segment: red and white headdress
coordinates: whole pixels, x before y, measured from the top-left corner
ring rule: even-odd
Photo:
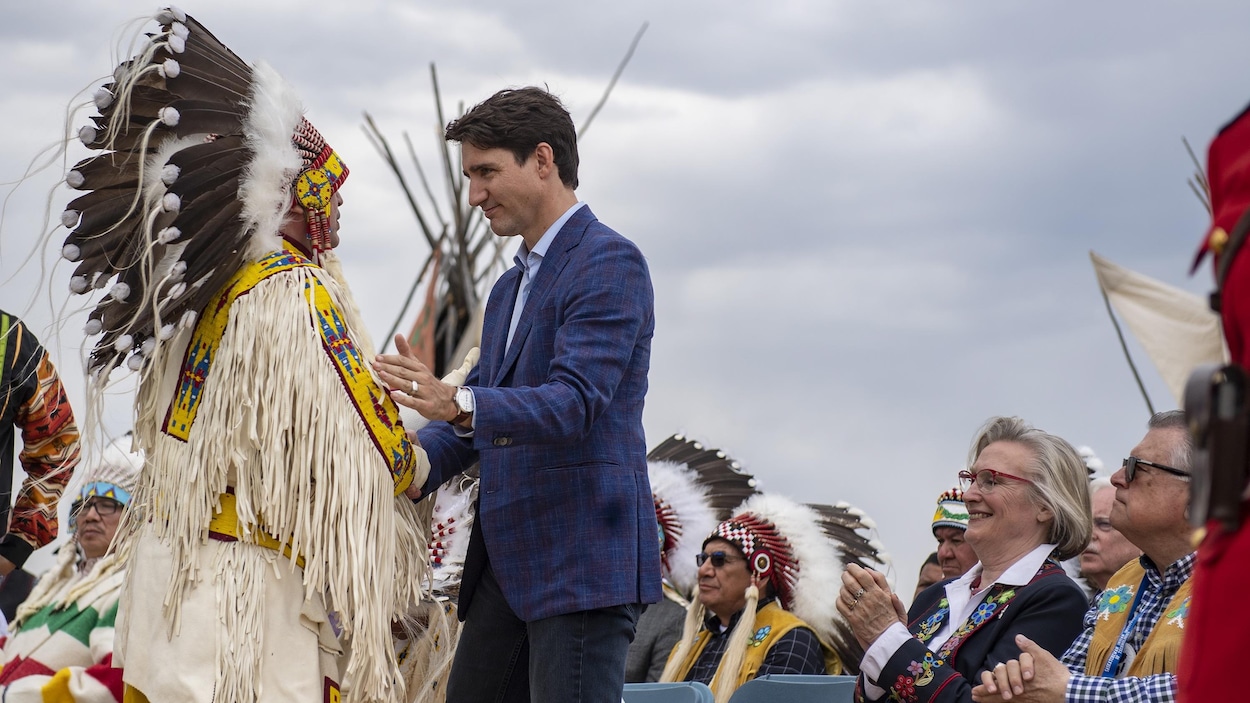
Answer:
[[[689,599],[693,594],[697,581],[696,556],[701,545],[700,540],[747,497],[756,493],[754,477],[741,470],[739,463],[726,455],[722,450],[709,448],[680,434],[676,434],[662,442],[648,454],[649,477],[657,516],[662,564],[665,578],[676,588],[683,599]]]

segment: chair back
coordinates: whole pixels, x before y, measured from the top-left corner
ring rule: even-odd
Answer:
[[[623,703],[714,703],[714,695],[707,685],[697,682],[674,682],[672,683],[626,683],[623,692]]]
[[[730,699],[730,703],[774,703],[783,701],[787,703],[851,703],[853,699],[856,677],[850,676],[774,674],[766,674],[743,684]]]

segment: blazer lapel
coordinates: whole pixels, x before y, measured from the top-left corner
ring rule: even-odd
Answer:
[[[497,386],[503,374],[501,371],[505,344],[521,275],[519,267],[514,266],[503,274],[493,290],[487,305],[488,314],[484,322],[483,337],[483,348],[499,351],[481,359],[483,370],[482,377],[488,386]]]
[[[582,206],[563,226],[549,248],[536,277],[532,282],[512,340],[496,375],[496,379],[502,379],[516,363],[521,348],[532,326],[534,317],[568,261],[568,252],[580,243],[586,229],[595,218],[588,206]],[[507,327],[511,321],[511,308],[509,314],[503,321],[503,339],[500,344],[506,343]]]

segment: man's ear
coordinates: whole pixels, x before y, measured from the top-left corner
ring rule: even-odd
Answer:
[[[534,155],[539,176],[545,178],[557,172],[557,168],[554,163],[554,151],[550,144],[546,142],[540,142],[535,148]]]

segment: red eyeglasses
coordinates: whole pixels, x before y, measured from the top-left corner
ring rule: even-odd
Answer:
[[[1032,480],[990,469],[982,469],[974,473],[968,470],[958,472],[959,484],[962,490],[967,491],[974,482],[981,493],[989,493],[1002,483],[1002,479],[1009,479],[1028,484],[1034,484]]]

